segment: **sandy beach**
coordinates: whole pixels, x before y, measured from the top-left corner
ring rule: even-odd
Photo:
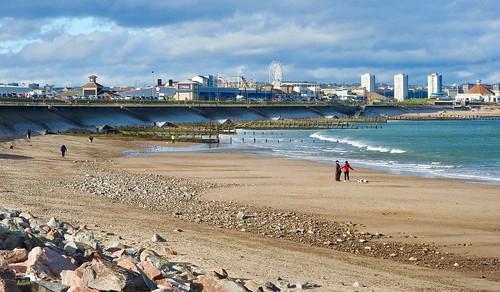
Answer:
[[[420,119],[423,118],[448,117],[460,117],[464,118],[479,117],[500,117],[500,107],[493,105],[489,105],[487,106],[482,106],[478,108],[473,108],[469,110],[457,109],[452,109],[442,110],[430,113],[408,113],[402,115],[405,117]]]
[[[353,291],[353,282],[360,281],[367,287],[361,291],[470,290],[499,290],[500,276],[498,269],[487,271],[462,271],[458,269],[439,269],[425,268],[411,262],[406,263],[369,256],[358,255],[283,239],[271,238],[257,234],[186,221],[159,210],[153,211],[104,198],[76,189],[70,190],[59,182],[86,179],[79,166],[80,161],[97,162],[111,172],[125,171],[138,174],[150,173],[190,179],[224,186],[209,188],[201,194],[201,199],[206,201],[226,202],[256,208],[269,208],[278,212],[300,212],[326,220],[354,222],[358,231],[385,235],[373,242],[394,242],[435,245],[442,253],[449,252],[465,258],[471,257],[500,258],[500,186],[449,180],[420,178],[355,168],[348,183],[336,183],[333,178],[333,166],[305,161],[263,157],[241,153],[171,153],[129,158],[123,157],[122,152],[127,149],[141,149],[146,145],[162,144],[162,142],[122,141],[99,139],[90,145],[85,138],[66,136],[43,136],[27,141],[23,139],[2,143],[0,147],[0,203],[5,207],[23,209],[49,217],[56,216],[69,221],[95,225],[96,232],[105,226],[123,234],[126,240],[137,243],[145,240],[154,232],[163,232],[180,254],[176,260],[185,260],[207,268],[216,265],[223,266],[235,276],[258,280],[288,278],[292,281],[310,281],[321,286],[317,291]],[[58,150],[62,142],[69,147],[68,158],[60,159]],[[356,179],[368,179],[368,184],[358,184]],[[172,233],[175,228],[185,229],[184,233]]]

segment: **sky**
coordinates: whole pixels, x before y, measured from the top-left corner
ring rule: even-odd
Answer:
[[[433,72],[441,73],[445,84],[481,81],[489,83],[500,82],[500,1],[494,0],[309,0],[252,0],[173,1],[165,0],[18,0],[0,2],[0,82],[32,82],[55,84],[59,86],[75,86],[85,83],[89,74],[99,75],[98,82],[108,86],[152,84],[155,78],[182,80],[197,75],[243,75],[248,79],[268,81],[268,67],[274,60],[282,64],[284,80],[348,83],[359,82],[360,75],[367,72],[375,74],[378,82],[393,83],[393,75],[400,72],[409,74],[409,84],[424,84],[427,75]]]

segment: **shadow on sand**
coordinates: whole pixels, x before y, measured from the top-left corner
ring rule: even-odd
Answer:
[[[32,157],[26,156],[21,155],[11,154],[0,153],[0,159],[17,160],[21,160],[32,159]]]

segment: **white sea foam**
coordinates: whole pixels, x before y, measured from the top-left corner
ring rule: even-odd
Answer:
[[[365,149],[369,151],[379,152],[384,153],[399,154],[406,153],[406,151],[401,149],[395,148],[391,148],[380,146],[375,146],[366,144],[360,141],[352,140],[345,138],[339,138],[326,136],[322,135],[319,133],[314,133],[309,136],[312,138],[318,139],[322,141],[326,141],[337,142],[343,144],[347,144],[360,149]]]

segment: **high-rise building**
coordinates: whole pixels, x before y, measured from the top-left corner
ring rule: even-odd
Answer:
[[[441,75],[437,73],[432,73],[432,74],[428,76],[428,98],[434,98],[438,97],[442,95],[442,75]]]
[[[395,75],[394,76],[394,97],[396,101],[402,101],[408,98],[408,77],[406,74],[400,73]]]
[[[369,92],[375,92],[375,75],[373,75],[368,73],[361,75],[361,87],[363,87]]]

